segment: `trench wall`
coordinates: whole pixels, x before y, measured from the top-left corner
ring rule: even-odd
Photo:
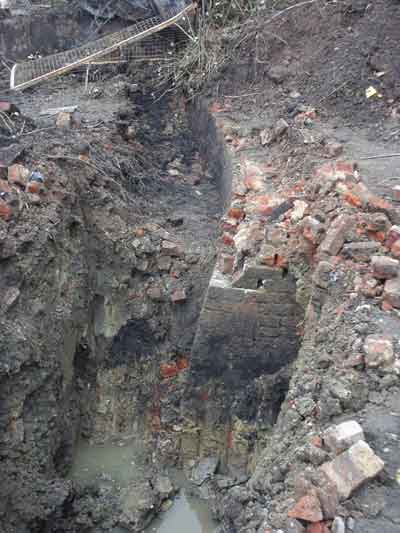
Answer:
[[[222,471],[239,474],[250,472],[258,427],[271,427],[275,419],[274,411],[281,401],[280,395],[285,386],[281,373],[285,373],[290,363],[296,358],[300,344],[297,329],[305,310],[296,302],[296,279],[283,268],[258,263],[256,253],[245,246],[245,252],[236,256],[233,241],[228,252],[221,238],[220,251],[204,300],[192,349],[187,397],[183,403],[184,416],[192,422],[182,436],[182,462],[201,456],[218,455]],[[222,201],[227,211],[221,222],[222,227],[229,216],[229,208],[242,179],[239,161],[224,140],[224,126],[208,111],[206,101],[197,103],[191,111],[194,134],[202,157],[208,164],[208,170],[218,181]],[[243,242],[252,243],[254,225],[250,216],[243,215],[244,225],[250,229]],[[274,379],[278,384],[280,393],[274,393]],[[227,269],[225,259],[232,260],[231,268]]]

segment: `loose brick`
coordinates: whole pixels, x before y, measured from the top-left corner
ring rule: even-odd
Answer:
[[[355,421],[351,420],[329,428],[323,434],[324,443],[327,448],[336,454],[341,453],[360,440],[365,440],[363,431],[360,425]]]
[[[394,362],[394,353],[392,340],[387,337],[376,335],[368,335],[364,343],[365,361],[367,366],[372,368],[389,366]]]
[[[400,278],[396,278],[394,279],[388,280],[385,282],[383,296],[386,301],[395,308],[400,309]]]
[[[369,480],[377,476],[384,469],[384,463],[364,441],[359,441],[346,451],[339,455],[334,460],[324,464],[319,468],[324,472],[328,479],[336,485],[340,500],[344,500],[350,497],[356,489]]]
[[[348,259],[352,259],[357,261],[368,262],[371,258],[371,256],[379,251],[380,245],[375,242],[367,241],[365,242],[356,242],[348,243],[343,246],[342,253],[343,257]]]
[[[321,244],[321,251],[330,255],[337,255],[343,246],[345,241],[346,235],[350,227],[351,221],[350,217],[345,215],[339,215],[333,222],[330,227],[323,242]]]
[[[397,277],[399,270],[399,261],[386,256],[373,256],[371,260],[373,274],[375,278],[380,279],[391,279]]]
[[[298,500],[294,507],[287,513],[290,518],[296,518],[310,522],[318,522],[322,521],[323,517],[321,508],[319,500],[315,492],[311,491]]]

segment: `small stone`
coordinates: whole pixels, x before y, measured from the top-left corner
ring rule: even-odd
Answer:
[[[325,150],[328,157],[335,158],[342,154],[343,150],[343,146],[341,143],[334,141],[330,142],[325,143]]]
[[[396,202],[400,202],[400,186],[398,185],[394,187],[393,186],[392,193],[393,198]]]
[[[311,491],[298,500],[294,507],[287,513],[290,518],[296,518],[310,522],[320,522],[323,518],[320,502],[315,492]]]
[[[397,278],[385,281],[383,296],[385,301],[386,301],[395,308],[400,309],[400,279],[398,276]]]
[[[365,442],[360,440],[350,448],[338,456],[332,461],[324,464],[320,468],[331,481],[336,485],[340,500],[344,500],[350,497],[356,489],[366,482],[377,476],[384,469],[384,463]]]
[[[287,533],[304,533],[306,532],[306,528],[298,521],[294,519],[290,519],[287,524],[287,525],[286,529]]]
[[[350,516],[347,520],[346,524],[348,529],[351,531],[353,531],[355,526],[355,520],[351,517]]]
[[[287,67],[283,65],[277,65],[270,68],[267,74],[269,78],[273,81],[278,84],[282,83],[289,75],[289,71]]]
[[[329,428],[324,432],[323,436],[324,442],[327,448],[336,454],[341,453],[360,440],[365,440],[363,431],[360,425],[356,421],[350,420]]]
[[[308,208],[308,204],[305,202],[301,200],[295,200],[294,203],[294,207],[290,215],[290,218],[291,222],[296,223],[303,219]]]
[[[171,295],[171,299],[172,303],[181,303],[185,302],[187,298],[186,293],[187,292],[183,289],[177,289],[173,291]]]
[[[161,246],[161,253],[165,255],[173,256],[178,257],[182,255],[183,255],[183,251],[180,245],[176,243],[171,241],[163,240]]]
[[[331,532],[334,533],[346,533],[346,528],[344,520],[340,517],[335,517],[335,518],[333,521],[331,528]]]
[[[9,310],[17,301],[20,295],[20,290],[16,287],[11,287],[6,290],[6,291],[3,297],[2,302],[6,310]]]
[[[371,260],[372,268],[374,277],[378,279],[390,279],[394,278],[398,275],[399,271],[399,261],[386,256],[373,256]]]
[[[390,338],[377,335],[368,335],[364,343],[365,361],[367,366],[371,368],[384,367],[390,366],[394,360],[394,353],[392,340]]]
[[[156,286],[152,287],[150,287],[147,291],[147,293],[150,299],[154,301],[162,301],[163,299],[163,293],[160,287]]]
[[[319,288],[327,289],[329,285],[331,276],[333,269],[332,265],[326,261],[320,261],[317,266],[313,275],[313,281]]]
[[[261,264],[265,264],[265,265],[273,267],[274,266],[276,262],[277,250],[274,246],[267,244],[263,244],[258,255],[258,259]]]

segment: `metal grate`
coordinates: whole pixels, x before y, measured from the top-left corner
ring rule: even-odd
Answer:
[[[121,31],[111,34],[80,47],[32,61],[14,65],[11,72],[10,85],[11,90],[22,90],[48,79],[67,73],[84,64],[107,62],[121,56],[121,50],[162,30],[174,24],[194,9],[194,3],[180,11],[172,10],[166,12],[163,18],[156,16],[137,23]]]

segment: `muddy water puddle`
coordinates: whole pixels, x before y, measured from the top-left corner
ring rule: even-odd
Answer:
[[[148,456],[143,446],[134,438],[112,440],[101,444],[93,444],[82,439],[76,446],[74,461],[67,477],[82,486],[93,485],[109,487],[116,490],[123,489],[133,482],[143,480],[147,471],[146,460]],[[170,501],[166,502],[170,506],[164,511],[148,526],[145,533],[218,533],[219,529],[212,517],[206,501],[192,494],[191,486],[181,471],[174,470],[170,473],[170,477],[176,487],[180,487],[179,493]],[[125,529],[121,528],[121,532],[126,533]],[[118,527],[114,532],[119,531]]]
[[[205,501],[190,495],[188,489],[182,488],[179,493],[174,499],[171,507],[166,511],[160,514],[150,525],[147,529],[145,533],[217,533],[219,530],[216,523],[212,518],[210,511]]]
[[[100,485],[111,485],[117,488],[122,488],[128,486],[131,482],[143,479],[146,465],[146,455],[144,449],[136,439],[132,438],[126,438],[106,442],[102,444],[92,444],[86,441],[82,440],[77,444],[74,460],[70,471],[68,477],[83,486],[91,484]]]

